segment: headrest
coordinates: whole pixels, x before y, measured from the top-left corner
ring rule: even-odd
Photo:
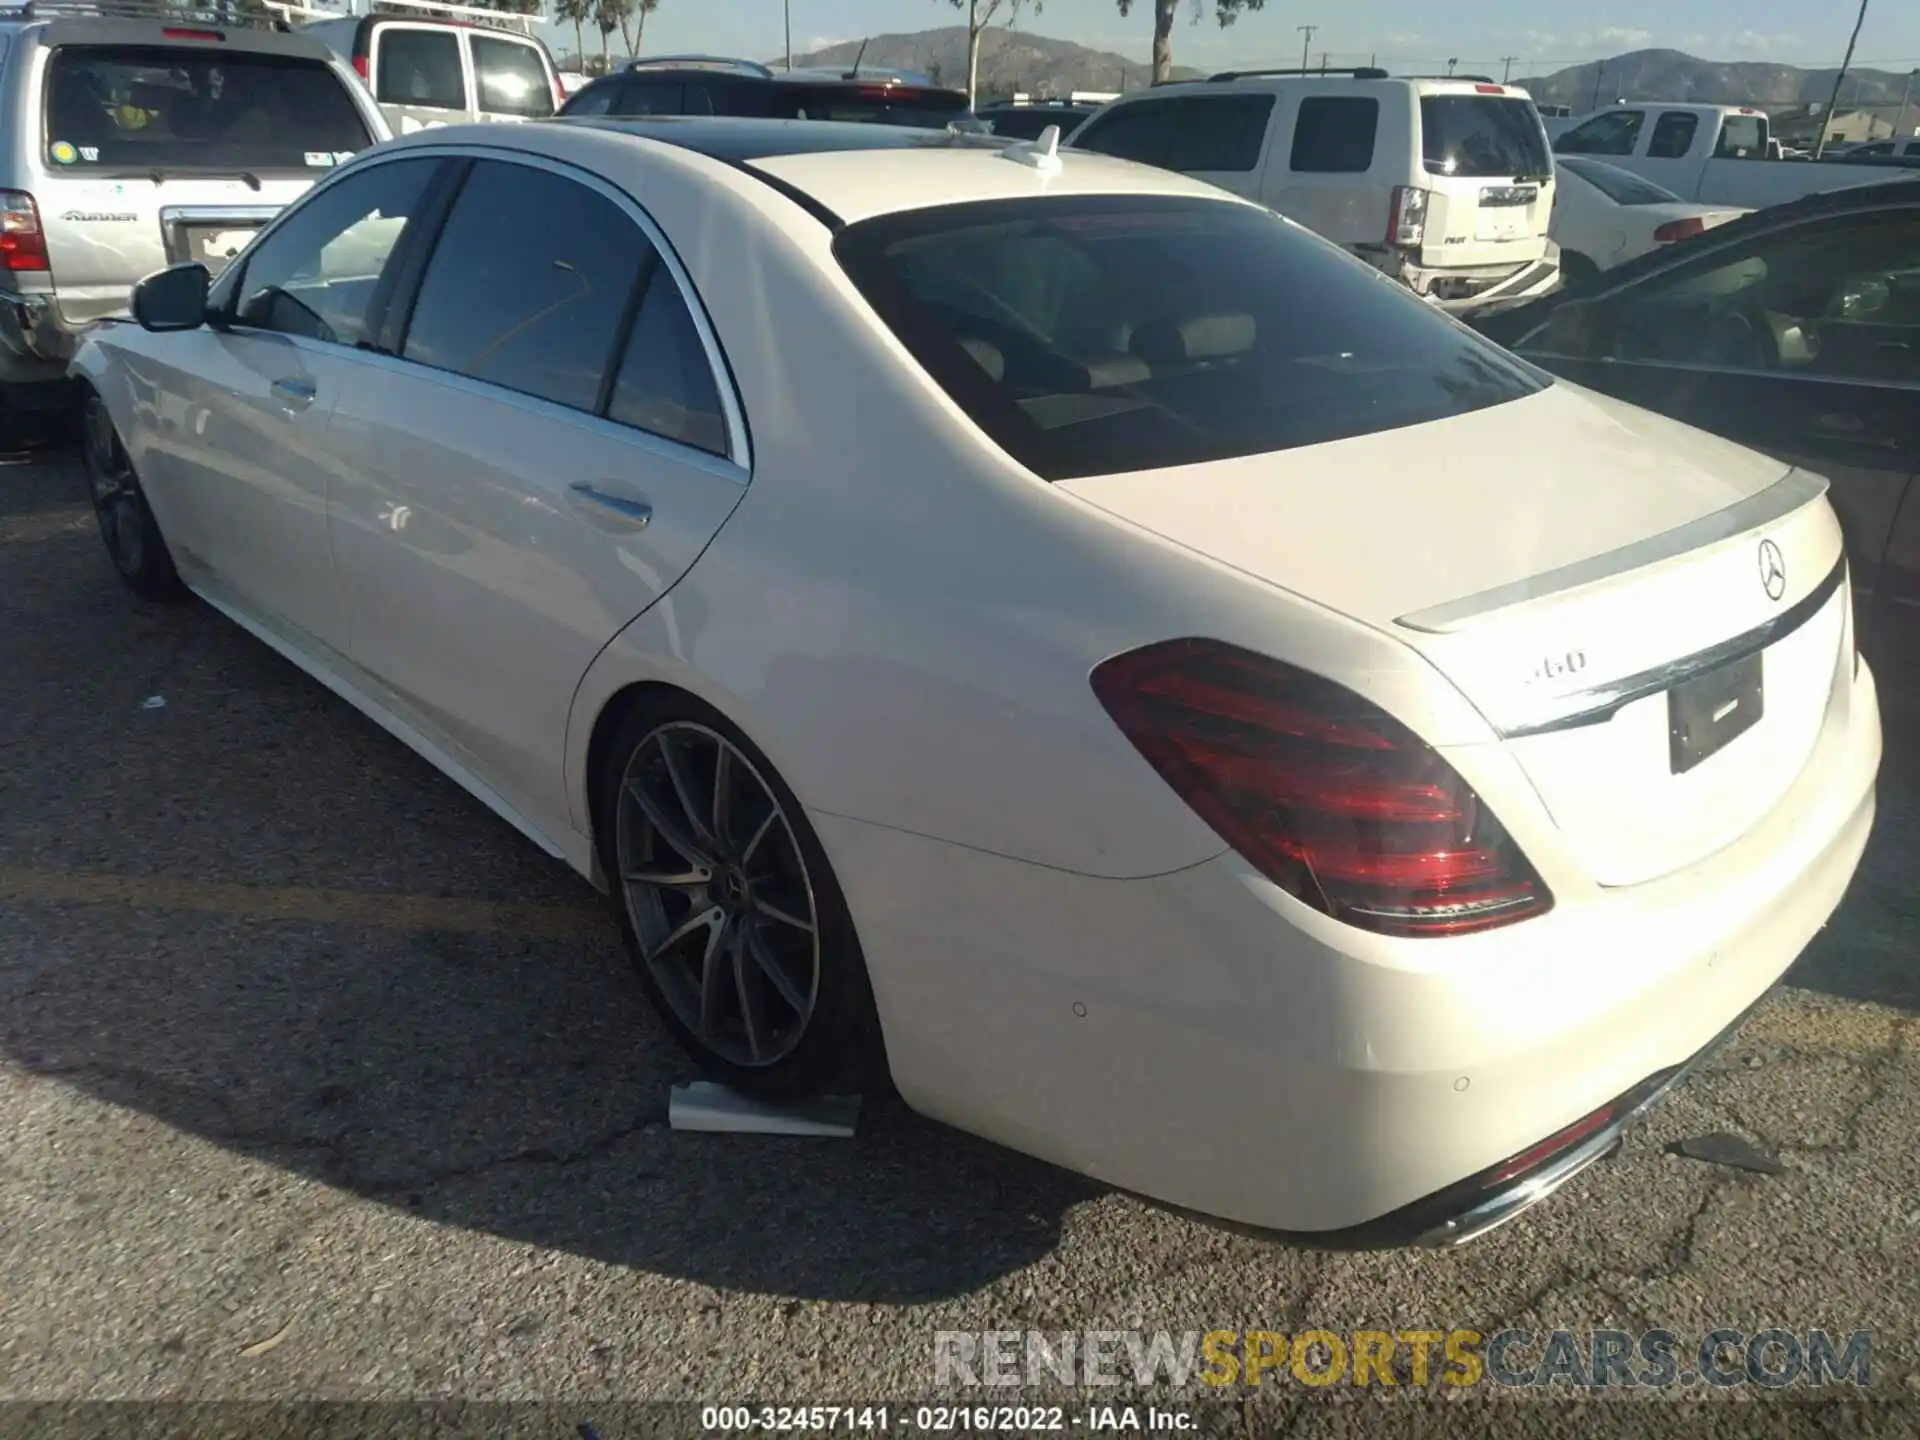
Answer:
[[[1152,365],[1161,366],[1242,354],[1254,347],[1258,328],[1252,316],[1237,311],[1196,316],[1180,322],[1161,320],[1142,326],[1132,339],[1133,352]]]

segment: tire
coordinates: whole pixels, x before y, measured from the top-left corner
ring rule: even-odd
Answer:
[[[620,717],[595,789],[595,827],[611,900],[636,972],[667,1027],[708,1077],[757,1099],[784,1103],[839,1089],[857,1091],[885,1084],[884,1052],[867,973],[849,910],[822,848],[795,796],[754,744],[718,712],[682,693],[644,696]]]
[[[150,601],[172,601],[185,597],[185,589],[106,406],[98,395],[88,392],[82,404],[82,450],[91,500],[110,559],[123,582],[136,594]]]

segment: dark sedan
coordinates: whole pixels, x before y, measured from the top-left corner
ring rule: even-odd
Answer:
[[[1472,321],[1484,333],[1555,374],[1740,441],[1828,477],[1862,596],[1863,630],[1920,604],[1920,392],[1920,179],[1822,193],[1765,210],[1618,267],[1581,286]]]

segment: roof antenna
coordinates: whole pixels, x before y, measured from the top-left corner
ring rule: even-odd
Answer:
[[[1061,134],[1059,125],[1047,125],[1033,142],[1010,145],[1001,152],[1003,158],[1028,166],[1048,175],[1059,173],[1063,167],[1058,151]]]
[[[865,50],[870,42],[870,36],[863,40],[854,62],[852,69],[842,76],[846,79],[857,79]]]

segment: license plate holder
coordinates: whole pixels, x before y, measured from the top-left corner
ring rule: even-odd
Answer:
[[[1690,771],[1758,723],[1764,715],[1763,652],[1758,652],[1726,663],[1674,686],[1668,693],[1670,769],[1676,775]]]
[[[182,225],[181,237],[185,244],[188,260],[204,264],[216,277],[261,227],[257,224],[235,223]]]

